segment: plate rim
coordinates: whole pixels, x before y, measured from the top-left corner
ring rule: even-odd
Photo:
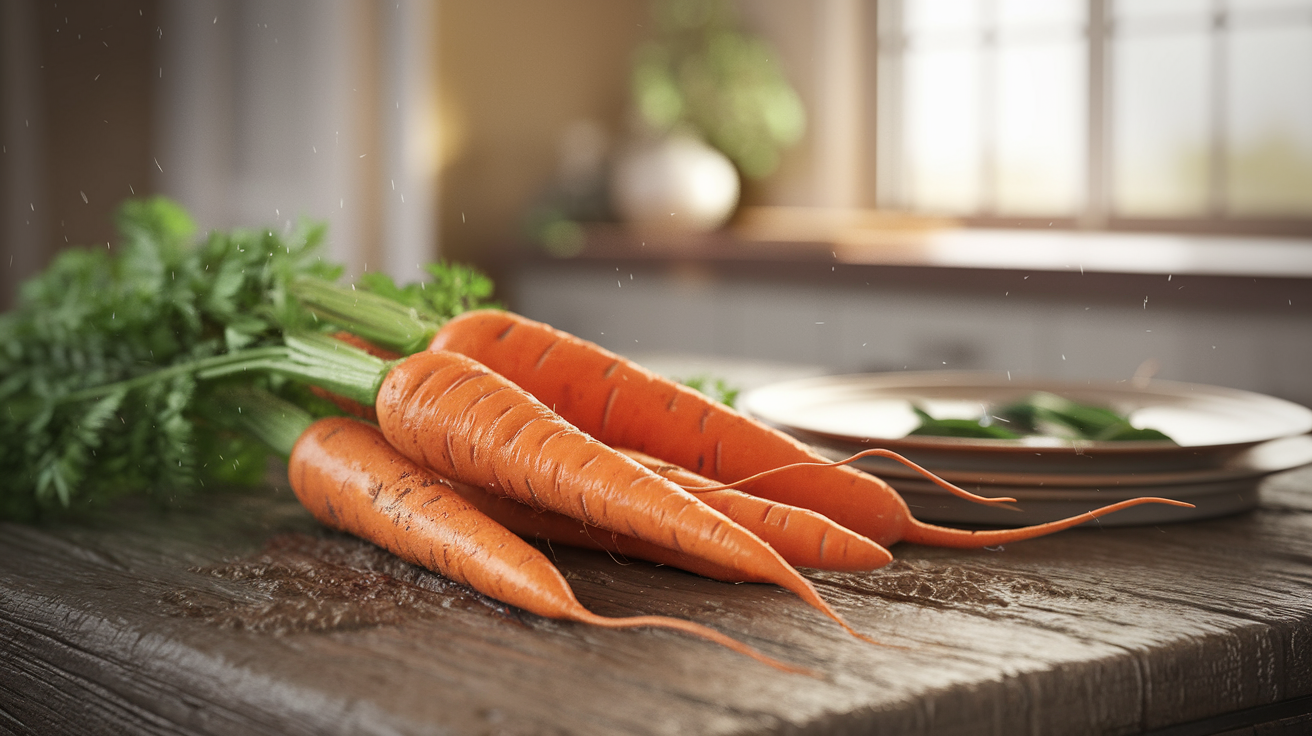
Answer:
[[[1092,452],[1107,455],[1128,455],[1162,453],[1240,451],[1266,442],[1312,432],[1312,409],[1288,400],[1247,390],[1205,384],[1155,379],[1142,386],[1133,385],[1130,381],[1091,380],[1082,382],[1024,377],[1015,379],[1000,371],[892,371],[865,373],[847,373],[801,378],[769,384],[744,393],[738,404],[744,414],[795,435],[801,434],[834,442],[866,447],[888,447],[890,442],[909,449],[928,451],[959,451],[1001,453],[1055,453],[1065,455]],[[1239,401],[1260,402],[1302,415],[1303,431],[1281,433],[1238,442],[1184,445],[1171,441],[1151,440],[1121,441],[1067,440],[1056,438],[1025,438],[1014,440],[976,438],[905,436],[899,438],[861,437],[790,425],[753,408],[753,401],[776,392],[803,387],[810,388],[873,381],[892,383],[891,387],[999,387],[1013,385],[1024,391],[1104,391],[1151,394],[1156,386],[1166,388],[1165,395],[1180,396],[1196,393]]]
[[[1312,464],[1312,435],[1302,434],[1267,440],[1237,454],[1218,467],[1204,469],[1114,473],[1032,473],[981,469],[941,468],[933,471],[935,475],[957,485],[970,485],[988,488],[1011,487],[1085,488],[1097,485],[1116,487],[1168,487],[1173,485],[1246,479],[1256,479]],[[852,466],[885,479],[919,479],[924,477],[911,469],[894,461],[880,458],[864,458],[854,462]],[[839,460],[851,456],[850,449],[829,445],[812,445],[812,449],[829,458]],[[1272,447],[1284,450],[1286,457],[1278,461],[1257,462],[1252,456]],[[982,480],[981,476],[989,476],[990,480]],[[1287,450],[1279,445],[1290,446]]]

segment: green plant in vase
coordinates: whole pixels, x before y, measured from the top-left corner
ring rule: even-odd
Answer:
[[[800,138],[805,128],[805,111],[775,60],[777,56],[766,42],[741,30],[732,3],[715,0],[660,0],[652,6],[657,29],[654,37],[635,51],[631,82],[634,109],[641,129],[616,158],[612,173],[611,196],[615,209],[625,221],[644,227],[683,231],[706,231],[723,225],[737,205],[741,178],[758,179],[771,174],[780,164],[782,151]]]
[[[765,41],[741,30],[733,4],[723,0],[660,0],[652,5],[657,28],[657,36],[637,49],[631,80],[633,101],[642,121],[656,131],[667,132],[690,128],[731,159],[743,176],[754,180],[767,176],[777,168],[783,151],[798,141],[805,130],[806,116],[800,100],[777,63],[778,56]]]

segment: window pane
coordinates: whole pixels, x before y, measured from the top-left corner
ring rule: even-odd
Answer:
[[[1067,28],[1077,26],[1086,22],[1088,0],[1001,0],[998,4],[998,22],[1000,27],[1004,29],[1011,27],[1021,28],[1043,26]]]
[[[998,92],[996,111],[997,208],[1001,214],[1049,215],[1072,214],[1079,209],[1084,193],[1087,104],[1086,83],[1087,65],[1084,41],[1073,30],[1065,33],[1048,33],[1049,43],[1006,45],[999,49]]]
[[[1112,94],[1112,205],[1117,215],[1149,217],[1198,216],[1207,212],[1209,168],[1209,39],[1204,32],[1186,32],[1172,35],[1138,35],[1117,39],[1113,47]]]
[[[973,212],[979,208],[981,177],[981,116],[980,51],[977,47],[918,50],[905,58],[906,83],[904,94],[906,109],[903,127],[906,156],[906,188],[913,208],[956,213]]]
[[[1227,204],[1232,215],[1312,215],[1312,25],[1302,25],[1233,31],[1228,55],[1227,154]]]
[[[957,31],[978,32],[982,19],[982,0],[915,0],[903,4],[904,26],[908,34],[917,34],[927,31]]]
[[[1202,28],[1208,24],[1212,8],[1212,0],[1118,0],[1114,5],[1112,14],[1119,30],[1135,31],[1141,28],[1160,27],[1164,23],[1168,23],[1177,28],[1186,26],[1193,28]]]
[[[1227,4],[1230,10],[1242,14],[1250,12],[1263,13],[1274,11],[1295,11],[1312,9],[1312,0],[1228,0]]]

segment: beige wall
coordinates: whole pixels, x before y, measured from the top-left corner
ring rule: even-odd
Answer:
[[[44,267],[59,250],[69,245],[103,244],[115,238],[112,214],[123,198],[152,193],[154,168],[150,147],[152,131],[150,107],[160,77],[152,55],[157,42],[156,3],[151,0],[63,0],[58,3],[12,0],[0,10],[0,176],[0,308],[10,306],[19,283]]]
[[[636,0],[559,0],[547,3],[524,0],[455,0],[440,3],[438,53],[442,137],[446,160],[441,176],[440,241],[446,258],[483,260],[517,234],[523,211],[547,184],[554,169],[559,136],[566,125],[579,118],[592,118],[605,125],[612,135],[619,132],[627,102],[627,76],[631,50],[643,36],[648,18],[647,4]]]

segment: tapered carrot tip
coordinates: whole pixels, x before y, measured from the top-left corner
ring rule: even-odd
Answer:
[[[1108,505],[1064,519],[1013,529],[987,530],[966,530],[941,527],[911,519],[904,532],[904,540],[913,543],[953,548],[977,548],[1026,540],[1065,530],[1115,512],[1140,505],[1153,503],[1186,508],[1196,508],[1194,504],[1160,497],[1137,497]]]

